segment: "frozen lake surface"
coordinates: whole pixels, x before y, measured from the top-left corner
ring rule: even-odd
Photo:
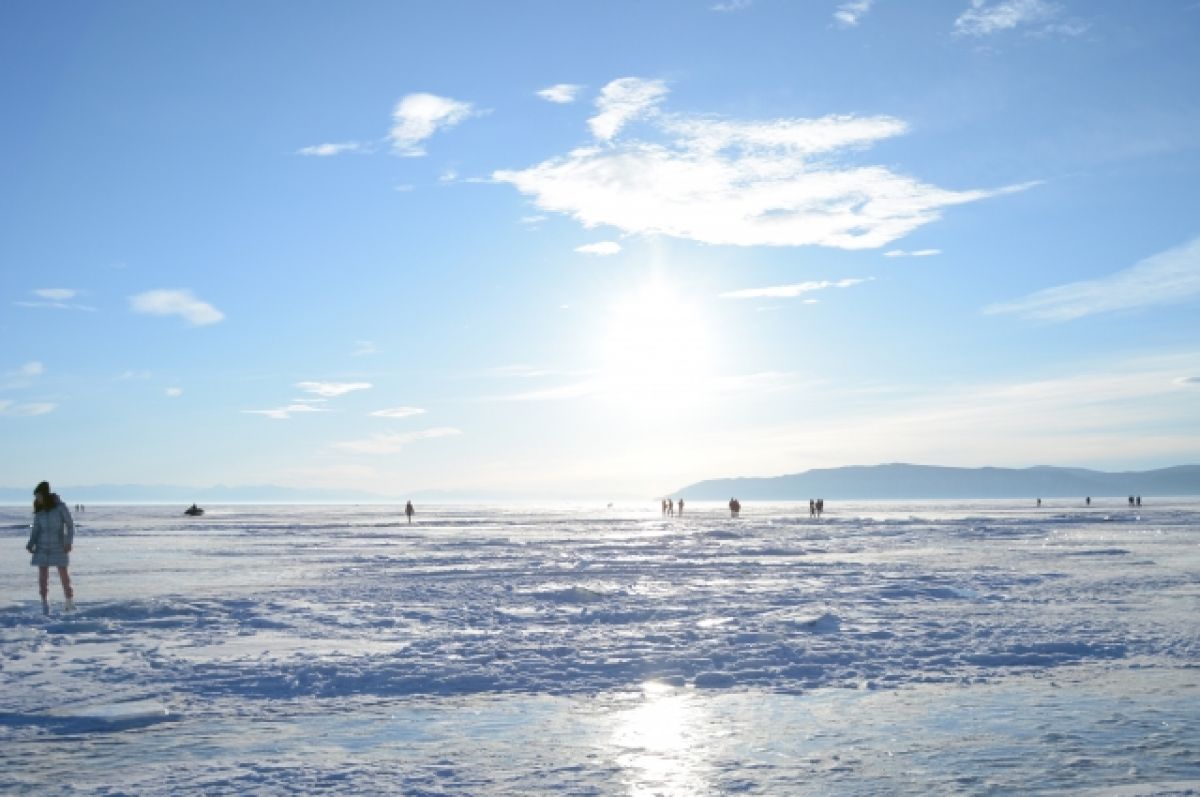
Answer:
[[[663,518],[655,507],[423,507],[410,527],[396,507],[211,507],[203,518],[185,518],[178,507],[93,507],[82,515],[71,566],[80,611],[64,615],[56,575],[51,575],[52,615],[42,617],[27,553],[28,508],[0,508],[4,568],[0,572],[0,794],[27,794],[798,795],[811,794],[1200,794],[1200,501],[1156,501],[1134,510],[1115,500],[1034,508],[1027,502],[860,502],[832,505],[818,524],[798,504],[750,505],[736,521],[717,505],[690,504],[684,517]]]

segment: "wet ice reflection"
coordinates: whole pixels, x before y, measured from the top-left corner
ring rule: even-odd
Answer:
[[[709,793],[707,754],[710,750],[711,740],[703,738],[704,730],[709,721],[706,710],[693,694],[662,683],[650,682],[644,684],[636,705],[621,711],[615,716],[612,743],[617,750],[616,760],[626,775],[630,795],[637,797],[653,795],[699,795]]]

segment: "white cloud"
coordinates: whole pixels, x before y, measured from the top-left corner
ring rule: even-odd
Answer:
[[[327,409],[315,406],[310,403],[298,402],[286,406],[272,409],[258,410],[242,410],[241,412],[247,414],[260,414],[272,419],[283,420],[290,419],[293,414],[301,413],[324,412],[328,411]]]
[[[1186,302],[1200,294],[1200,237],[1185,244],[1143,259],[1131,267],[1101,279],[1082,281],[1045,289],[1011,302],[993,304],[983,309],[986,314],[1013,314],[1032,319],[1050,321],[1068,321],[1095,314]]]
[[[585,254],[590,254],[600,256],[611,256],[619,253],[622,249],[619,243],[610,241],[603,241],[583,245],[576,247],[574,251]]]
[[[0,374],[0,390],[10,390],[26,388],[31,386],[34,378],[42,375],[45,371],[44,365],[39,361],[30,361],[13,370]]]
[[[393,112],[393,126],[388,137],[396,153],[407,156],[422,156],[426,154],[422,144],[435,133],[454,126],[476,113],[471,104],[427,93],[414,93],[401,98]]]
[[[17,301],[14,305],[32,308],[42,308],[89,311],[94,312],[96,308],[81,304],[71,303],[71,300],[79,296],[82,292],[75,289],[63,288],[47,288],[30,291],[34,296],[38,297],[38,301]]]
[[[179,397],[183,395],[183,389],[176,387],[169,387],[165,389],[165,395],[172,398]]]
[[[1200,376],[1194,376],[1192,377],[1182,377],[1177,380],[1178,383],[1184,385],[1200,385]]]
[[[1073,36],[1079,35],[1087,30],[1087,25],[1077,20],[1069,20],[1065,22],[1055,22],[1063,10],[1059,4],[1048,0],[999,0],[993,3],[986,0],[971,0],[970,5],[954,22],[954,34],[980,37],[1033,25],[1041,25],[1035,32]]]
[[[143,371],[126,370],[115,378],[119,381],[134,380],[145,380],[149,379],[153,376],[150,371],[142,370]]]
[[[493,180],[510,184],[533,199],[539,210],[570,215],[586,227],[610,226],[628,234],[659,234],[711,244],[789,246],[816,245],[849,249],[878,248],[940,218],[943,208],[1028,188],[1031,183],[994,190],[954,191],[933,186],[880,166],[842,165],[835,156],[905,132],[905,122],[889,117],[828,116],[816,119],[777,119],[764,122],[743,122],[654,114],[652,130],[666,141],[616,140],[605,146],[586,146],[524,169],[494,171]],[[661,82],[630,79],[637,85],[612,91],[612,107],[589,122],[600,138],[612,138],[632,115],[646,113],[667,91]],[[618,96],[634,97],[625,105],[615,101]]]
[[[305,392],[327,398],[340,396],[358,390],[370,389],[373,384],[363,382],[345,383],[308,381],[296,383],[296,387]]]
[[[609,141],[629,122],[651,114],[657,104],[666,96],[668,89],[663,81],[630,77],[614,80],[604,86],[596,102],[599,113],[587,121],[593,133],[600,140]]]
[[[563,83],[554,85],[536,92],[538,96],[550,102],[562,104],[570,103],[574,102],[578,93],[583,87],[577,84],[569,84]]]
[[[19,417],[31,417],[46,414],[56,409],[57,405],[53,403],[17,403],[7,400],[0,400],[0,416]]]
[[[351,352],[351,356],[365,356],[378,353],[378,350],[374,343],[370,341],[358,341],[355,343],[355,347]]]
[[[514,365],[496,366],[488,369],[488,375],[505,378],[511,377],[520,378],[535,378],[539,377],[563,375],[563,372],[524,364],[512,364]]]
[[[840,4],[834,14],[835,20],[841,25],[847,27],[857,26],[861,20],[869,11],[874,0],[849,0]]]
[[[721,298],[740,299],[763,298],[787,298],[796,297],[807,293],[834,288],[845,288],[871,281],[874,278],[849,278],[837,281],[810,281],[788,285],[738,290],[720,294]]]
[[[224,314],[213,306],[196,298],[187,290],[164,290],[149,291],[129,297],[134,312],[156,315],[178,315],[193,325],[205,325],[219,322],[224,319]]]
[[[1200,359],[1194,354],[1112,359],[1049,378],[957,386],[916,387],[909,396],[886,395],[879,403],[864,395],[846,403],[848,410],[815,426],[803,423],[742,434],[745,450],[788,462],[793,469],[797,461],[852,463],[890,461],[911,461],[955,465],[1042,465],[1047,451],[1061,464],[1126,463],[1141,457],[1192,462],[1200,450],[1200,436],[1195,433],[1195,396],[1171,382],[1181,370],[1193,373]]]
[[[579,383],[503,396],[495,397],[491,400],[501,401],[520,402],[554,401],[574,399],[592,395],[600,391],[602,386],[597,382],[590,381]]]
[[[735,12],[744,10],[748,8],[753,4],[753,0],[723,0],[711,6],[711,10],[719,12]]]
[[[412,443],[420,440],[462,435],[461,430],[451,427],[438,427],[420,431],[403,433],[380,434],[364,439],[342,442],[334,444],[336,448],[353,453],[362,454],[385,454],[396,453]]]
[[[38,289],[31,292],[42,298],[55,301],[66,301],[71,299],[78,295],[78,291],[73,289],[56,288],[52,289]]]
[[[941,254],[941,250],[934,248],[911,251],[907,251],[900,249],[896,249],[890,250],[884,253],[884,257],[924,257],[933,256]]]
[[[364,152],[370,150],[359,142],[326,143],[305,147],[297,151],[297,154],[306,156],[323,157],[328,157],[350,152]]]
[[[394,408],[384,409],[371,412],[369,416],[376,417],[391,418],[395,419],[416,416],[426,413],[426,410],[414,407],[396,407]]]

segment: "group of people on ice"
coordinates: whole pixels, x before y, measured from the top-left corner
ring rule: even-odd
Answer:
[[[677,507],[679,516],[683,514],[685,504],[684,499],[680,498],[677,502],[671,498],[666,498],[661,500],[661,507],[663,516],[675,516]]]
[[[809,514],[810,518],[820,518],[824,509],[824,502],[823,498],[809,499]]]

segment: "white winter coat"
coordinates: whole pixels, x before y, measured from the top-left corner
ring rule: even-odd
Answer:
[[[31,566],[60,566],[65,567],[69,565],[69,555],[65,549],[73,545],[75,526],[71,515],[65,504],[60,499],[55,507],[35,513],[28,545],[33,547]]]

